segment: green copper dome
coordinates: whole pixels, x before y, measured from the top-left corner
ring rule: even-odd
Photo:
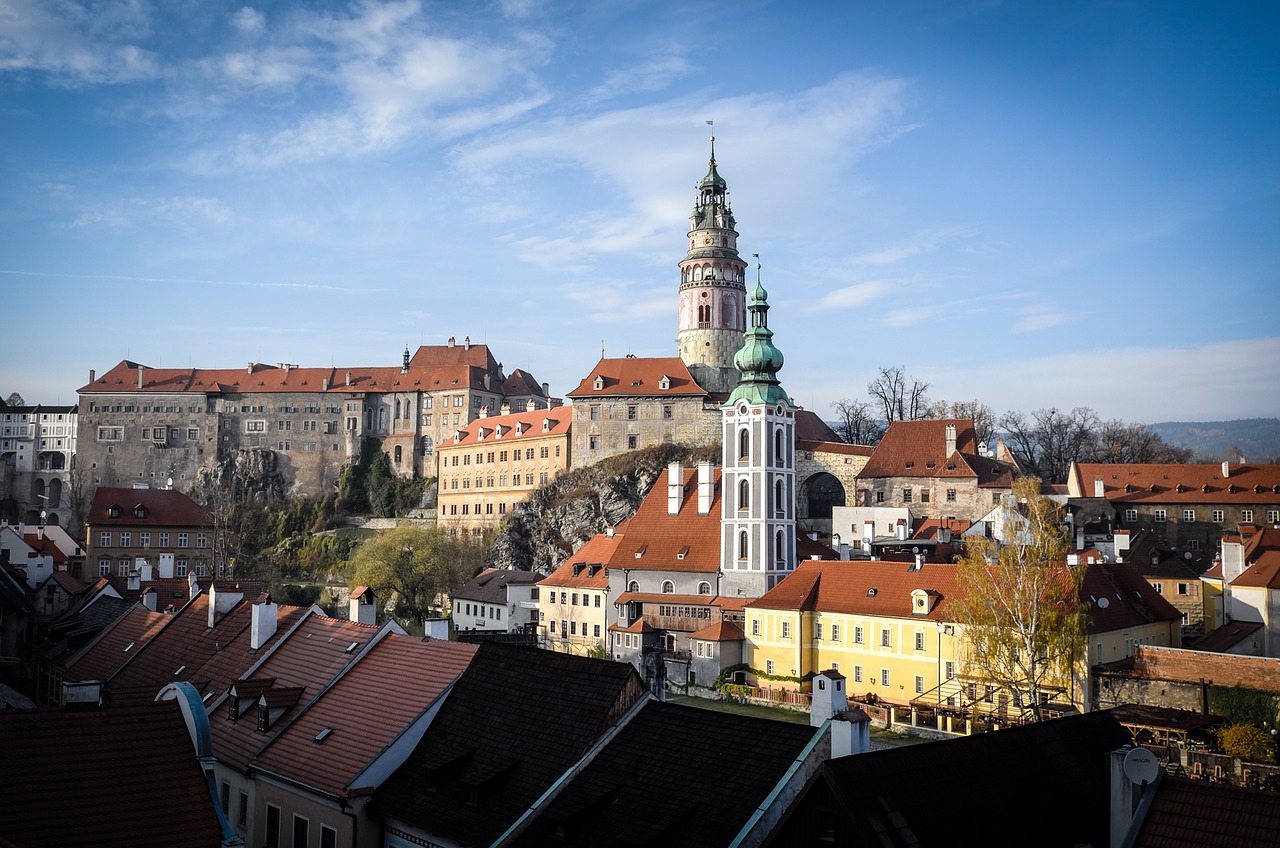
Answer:
[[[785,362],[781,352],[772,342],[772,332],[767,325],[767,292],[758,280],[749,294],[748,307],[751,325],[745,334],[744,343],[735,356],[734,363],[741,375],[739,382],[731,394],[726,405],[731,405],[741,399],[753,404],[767,404],[784,403],[790,406],[790,401],[780,384],[777,375]]]

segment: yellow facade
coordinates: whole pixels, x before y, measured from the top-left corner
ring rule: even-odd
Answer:
[[[539,641],[543,646],[557,651],[585,656],[593,650],[607,647],[607,614],[609,607],[606,588],[590,588],[551,585],[544,581],[539,586]]]

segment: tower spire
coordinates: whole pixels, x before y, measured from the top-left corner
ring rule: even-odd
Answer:
[[[757,280],[749,295],[748,308],[750,315],[750,326],[745,333],[743,345],[735,356],[734,363],[741,375],[737,385],[729,396],[728,405],[743,399],[750,403],[774,404],[779,403],[791,404],[777,376],[783,365],[784,359],[782,353],[772,342],[773,333],[768,326],[768,312],[767,293],[760,281],[761,264],[756,262]]]

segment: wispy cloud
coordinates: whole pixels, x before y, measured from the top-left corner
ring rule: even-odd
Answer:
[[[850,309],[864,306],[889,295],[894,285],[892,280],[883,279],[857,283],[828,293],[817,301],[811,311],[822,311],[836,309]]]
[[[613,71],[603,81],[588,92],[587,97],[588,102],[597,102],[607,100],[622,94],[631,94],[660,91],[669,87],[680,77],[688,74],[695,66],[682,55],[672,54],[667,56],[657,57],[643,64]]]
[[[129,275],[105,274],[78,274],[54,272],[39,272],[9,269],[0,269],[0,275],[40,278],[48,280],[108,280],[122,282],[171,285],[176,284],[186,284],[254,288],[297,289],[342,292],[354,294],[382,291],[381,289],[364,286],[354,287],[337,286],[315,283],[293,282],[245,281],[183,278],[171,277],[148,277]]]
[[[852,264],[859,265],[883,266],[896,264],[921,255],[934,252],[957,241],[971,237],[975,234],[977,228],[971,225],[959,224],[918,233],[885,246],[856,256],[851,259]]]
[[[0,71],[32,71],[48,73],[56,82],[66,85],[125,83],[154,78],[162,72],[159,56],[139,45],[149,33],[150,23],[145,5],[139,2],[107,2],[85,5],[76,2],[42,3],[32,0],[5,0],[0,5]]]
[[[217,224],[228,224],[232,219],[231,213],[217,198],[193,196],[169,196],[171,197],[116,199],[82,209],[72,221],[72,227],[85,227],[104,226],[114,229],[124,228],[144,221],[172,223],[193,220]]]

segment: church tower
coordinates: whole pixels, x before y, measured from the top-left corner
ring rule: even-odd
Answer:
[[[708,173],[698,185],[699,194],[691,215],[688,254],[679,264],[681,276],[677,341],[678,354],[700,385],[712,392],[724,394],[732,390],[739,376],[734,366],[734,354],[741,348],[745,326],[745,264],[738,254],[736,224],[728,200],[727,184],[717,171],[713,135]]]
[[[722,594],[758,598],[793,570],[796,564],[795,407],[780,385],[777,375],[784,358],[772,341],[772,334],[767,325],[767,294],[758,279],[749,296],[750,326],[733,362],[741,376],[722,409],[722,489],[721,554]]]

